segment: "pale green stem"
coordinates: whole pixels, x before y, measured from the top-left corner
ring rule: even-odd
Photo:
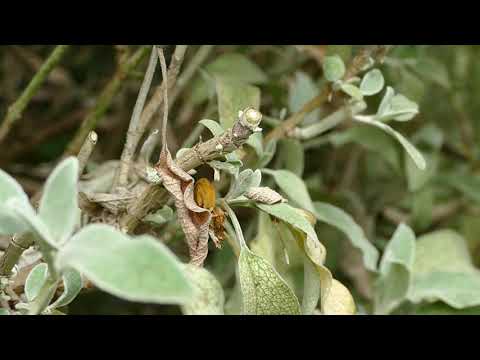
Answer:
[[[363,101],[352,105],[347,105],[334,112],[317,123],[307,127],[294,129],[293,137],[304,140],[307,139],[311,139],[318,136],[327,131],[334,128],[344,121],[361,112],[366,109],[366,105]]]
[[[236,216],[234,212],[230,207],[225,200],[222,200],[222,206],[227,212],[233,226],[235,230],[236,236],[239,242],[241,248],[248,248],[245,241],[241,227]]]

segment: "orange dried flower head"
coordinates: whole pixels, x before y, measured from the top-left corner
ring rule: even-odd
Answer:
[[[214,209],[216,202],[216,193],[215,188],[209,180],[205,178],[201,178],[195,182],[194,193],[194,198],[197,205],[203,208],[207,209],[211,211]]]

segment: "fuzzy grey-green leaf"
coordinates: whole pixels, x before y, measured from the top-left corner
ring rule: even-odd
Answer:
[[[30,302],[34,300],[47,279],[48,273],[48,265],[45,263],[40,263],[33,268],[30,272],[26,280],[24,290],[26,298]]]
[[[239,269],[240,281],[243,298],[243,312],[248,315],[301,315],[300,306],[298,300],[293,292],[272,266],[268,262],[245,247],[243,247],[239,259]]]
[[[375,302],[375,313],[380,314],[388,314],[396,308],[400,303],[406,299],[410,285],[411,279],[411,274],[413,267],[415,255],[415,234],[406,224],[399,225],[383,254],[379,269],[380,275],[376,283]]]
[[[194,289],[194,294],[191,300],[188,304],[182,306],[183,313],[186,315],[224,315],[224,304],[225,302],[223,290],[221,285],[215,277],[215,276],[205,269],[191,264],[184,265],[185,274],[192,284]]]
[[[480,305],[480,271],[472,263],[465,241],[462,236],[452,230],[446,229],[435,231],[421,236],[417,241],[412,283],[408,296],[409,300],[416,303],[421,301],[432,302],[439,300],[457,309],[465,308]]]
[[[62,294],[53,304],[48,307],[53,310],[53,309],[62,307],[67,305],[71,303],[77,296],[80,292],[83,286],[83,282],[80,273],[73,269],[67,269],[64,273],[62,277],[64,286],[64,290]]]
[[[78,169],[78,159],[71,157],[64,160],[57,166],[49,177],[45,185],[44,192],[40,202],[38,213],[39,217],[48,228],[53,240],[58,244],[64,243],[72,233],[77,222],[79,213],[77,189]]]
[[[80,272],[99,288],[109,293],[124,299],[132,301],[158,303],[177,303],[182,304],[188,302],[193,293],[192,287],[185,275],[177,258],[167,247],[157,240],[147,235],[131,238],[110,227],[105,225],[93,224],[84,228],[71,239],[65,246],[61,248],[57,256],[57,266],[61,269],[71,267]]]
[[[376,94],[380,92],[383,88],[385,84],[384,78],[380,70],[376,69],[372,69],[372,70],[365,74],[360,85],[360,90],[364,96],[371,96]]]
[[[265,173],[273,176],[277,184],[281,189],[287,196],[289,200],[303,208],[313,213],[315,210],[306,186],[302,179],[292,172],[285,170],[279,170],[263,169],[262,171]]]
[[[241,82],[230,79],[220,77],[216,77],[216,88],[217,92],[220,121],[220,125],[225,129],[232,128],[238,117],[238,113],[246,108],[250,107],[258,110],[260,105],[260,91],[257,87]]]
[[[330,82],[334,82],[341,79],[345,73],[345,65],[341,57],[337,55],[327,56],[324,58],[323,69],[325,78]]]
[[[341,209],[329,204],[320,202],[315,202],[314,205],[315,210],[314,213],[318,220],[326,223],[337,228],[348,236],[353,245],[362,252],[364,263],[367,269],[371,271],[376,271],[378,258],[379,257],[378,250],[369,242],[360,226],[353,220],[351,216],[346,213]]]

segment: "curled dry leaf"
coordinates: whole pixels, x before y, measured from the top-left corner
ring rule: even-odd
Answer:
[[[174,197],[177,214],[179,220],[186,237],[190,255],[190,262],[195,265],[202,266],[205,259],[208,253],[209,224],[212,216],[210,211],[197,205],[194,198],[194,179],[174,162],[168,149],[165,146],[162,150],[159,161],[156,168],[163,181],[163,185],[168,192]]]
[[[273,190],[268,187],[252,187],[244,194],[247,198],[258,202],[266,204],[271,205],[282,202],[287,202],[280,194]]]

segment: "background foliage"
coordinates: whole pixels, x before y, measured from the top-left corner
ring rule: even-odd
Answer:
[[[173,154],[234,125],[240,108],[253,107],[263,112],[262,135],[255,133],[228,162],[200,166],[193,177],[215,179],[214,168],[222,174],[216,185],[218,198],[227,194],[229,176],[237,171],[235,155],[244,158],[240,171],[261,169],[262,185],[276,190],[292,205],[315,214],[314,236],[325,248],[325,262],[304,250],[321,275],[324,268],[333,275],[336,292],[351,292],[358,314],[480,314],[480,175],[480,124],[475,117],[479,110],[480,72],[478,46],[396,45],[373,66],[376,72],[360,71],[358,82],[341,81],[366,46],[326,45],[189,46],[175,88],[170,90],[171,104],[169,113],[168,146]],[[30,197],[40,190],[60,159],[68,150],[88,119],[94,119],[98,142],[80,181],[99,190],[113,179],[101,169],[121,156],[132,113],[147,65],[149,48],[140,46],[72,46],[37,90],[1,144],[0,168],[13,177]],[[252,284],[260,271],[271,280],[263,289],[278,300],[278,313],[299,313],[306,305],[307,267],[298,249],[308,248],[308,236],[297,227],[297,237],[292,241],[272,234],[273,228],[289,224],[272,225],[280,216],[263,204],[256,206],[234,208],[249,248],[235,249],[236,241],[224,241],[221,250],[211,244],[204,268],[209,272],[196,273],[189,264],[179,278],[182,284],[184,274],[196,283],[195,291],[211,298],[204,307],[195,303],[179,305],[137,302],[138,297],[128,295],[133,285],[123,281],[119,288],[88,286],[68,302],[57,293],[60,311],[71,314],[122,314],[241,313],[242,305],[240,286],[250,294],[243,304],[246,314],[263,308],[263,298]],[[55,47],[43,46],[4,46],[0,48],[0,113],[3,118]],[[162,243],[183,263],[189,262],[189,252],[172,206],[149,216],[137,232]],[[366,100],[360,113],[391,127],[413,144],[413,150],[380,127],[352,120],[352,115],[339,122],[330,116],[345,108],[346,101]],[[274,143],[262,142],[266,136],[304,109],[306,103],[321,95],[325,88],[336,90],[335,95],[310,110],[301,122]],[[74,244],[60,251],[64,263],[78,264],[77,270],[89,272],[93,266],[78,256]],[[31,286],[25,285],[25,296],[32,301],[37,295],[47,271],[43,263],[32,275]],[[71,234],[67,212],[52,237],[60,241]],[[401,96],[388,109],[382,105],[388,87]],[[144,238],[134,251],[151,255],[149,239]],[[184,296],[193,289],[179,284],[178,289],[165,286],[166,295],[180,291]],[[47,223],[56,223],[45,204],[38,214]],[[6,249],[11,237],[0,235],[0,252]],[[161,111],[153,119],[150,129],[161,128]],[[160,70],[152,79],[152,89],[163,83]],[[165,47],[167,65],[171,62],[174,46]],[[141,300],[158,298],[147,287]],[[250,187],[236,182],[237,197]],[[161,143],[156,140],[152,158],[158,159]],[[64,286],[76,283],[74,273],[65,281]],[[122,243],[127,257],[133,244]],[[228,237],[235,238],[233,228],[227,228]],[[100,251],[109,252],[109,239]],[[163,266],[152,257],[150,266]],[[326,304],[324,309],[333,309],[339,304]],[[295,242],[300,248],[288,248]],[[184,70],[192,74],[183,78]],[[112,266],[123,266],[122,260]],[[112,244],[119,238],[112,235]]]

